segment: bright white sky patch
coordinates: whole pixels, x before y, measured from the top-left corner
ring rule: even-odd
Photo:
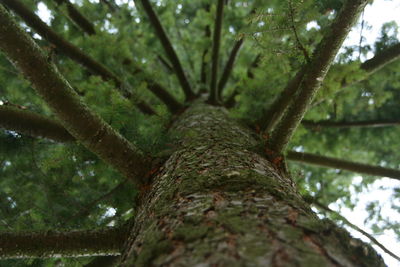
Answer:
[[[50,21],[51,23],[52,16],[50,11],[44,3],[40,2],[39,2],[37,6],[38,8],[37,12],[36,12],[39,17],[48,25],[50,25]]]
[[[351,222],[372,235],[372,230],[369,230],[369,225],[364,225],[364,221],[369,215],[365,208],[369,202],[378,201],[382,217],[392,220],[392,221],[397,219],[393,217],[399,214],[391,209],[391,203],[397,201],[393,199],[393,188],[400,187],[400,181],[388,178],[381,178],[373,183],[369,188],[369,189],[357,194],[354,189],[354,187],[350,189],[353,196],[357,196],[357,199],[353,198],[353,202],[357,203],[356,207],[352,210],[345,208],[340,209],[339,213]],[[396,238],[396,234],[391,230],[386,230],[381,236],[374,236],[379,242],[396,255],[400,255],[400,246]],[[400,262],[385,253],[379,248],[377,246],[373,245],[375,249],[379,252],[384,259],[386,264],[390,267],[400,267]],[[358,232],[348,227],[346,227],[353,236],[371,244],[370,240],[365,237]],[[340,200],[335,204],[331,204],[330,208],[336,211],[339,211]],[[355,176],[353,181],[356,185],[361,181],[362,176]]]
[[[362,45],[367,45],[365,44],[373,45],[380,35],[381,27],[384,23],[394,21],[400,26],[400,1],[396,0],[391,1],[383,0],[375,0],[372,5],[367,5],[364,11],[364,15],[360,17],[357,26],[353,28],[344,42],[343,46],[358,46],[360,41],[361,33],[361,22],[364,18],[364,27],[362,30],[362,35],[365,39],[363,40]],[[373,57],[373,53],[369,53],[364,60]]]
[[[134,7],[135,5],[133,0],[115,0],[115,2],[117,5],[128,4],[129,7]]]
[[[320,27],[316,21],[312,21],[308,23],[307,23],[306,27],[307,31],[308,31],[314,28],[318,30],[319,28],[320,30]]]
[[[360,41],[361,31],[361,22],[364,18],[365,24],[362,33],[364,39],[361,45],[373,45],[380,35],[381,27],[384,23],[394,21],[400,26],[400,1],[396,0],[391,1],[383,0],[375,0],[373,4],[366,7],[363,17],[361,16],[357,25],[350,33],[342,46],[358,46]],[[358,199],[357,204],[354,210],[342,208],[339,213],[351,222],[371,234],[372,232],[367,225],[364,225],[364,220],[369,216],[366,210],[367,203],[375,200],[379,201],[381,208],[381,213],[384,218],[388,217],[392,220],[396,220],[395,216],[400,215],[390,207],[390,203],[394,201],[392,198],[393,188],[400,187],[400,182],[393,179],[386,178],[382,178],[373,183],[368,189],[357,195]],[[400,245],[393,231],[385,231],[383,235],[377,236],[373,236],[387,248],[397,255],[400,255]],[[400,267],[400,262],[396,260],[375,246],[374,246],[380,253],[384,259],[386,264],[391,267]],[[370,241],[356,231],[348,229],[354,236],[370,243]],[[352,183],[358,184],[362,178],[361,176],[356,176]],[[373,54],[369,53],[366,58],[361,58],[364,60],[371,58]],[[338,210],[338,205],[332,205],[332,209]],[[353,195],[357,194],[355,191]]]

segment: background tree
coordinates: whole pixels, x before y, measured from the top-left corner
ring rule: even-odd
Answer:
[[[368,245],[352,238],[328,220],[318,220],[309,205],[320,209],[321,215],[351,225],[351,218],[344,218],[332,211],[327,205],[339,202],[350,208],[354,207],[354,188],[360,192],[382,176],[399,179],[399,154],[396,149],[399,127],[399,48],[396,23],[385,24],[375,46],[349,47],[336,57],[344,39],[369,0],[329,1],[235,1],[132,1],[0,0],[0,87],[2,98],[0,108],[0,167],[2,176],[0,186],[0,266],[105,266],[120,264],[140,266],[203,262],[218,264],[301,265],[383,266],[381,259]],[[392,228],[400,237],[398,222],[381,216],[378,205],[372,202],[368,207],[375,235]],[[400,258],[363,230],[357,228],[394,258]],[[46,22],[38,14],[38,8],[49,7],[51,18]],[[354,49],[362,54],[373,53],[373,58],[363,61],[353,55]],[[365,174],[361,182],[353,184],[353,171]],[[297,164],[296,161],[335,168],[330,169]],[[309,22],[317,23],[321,29],[306,29]],[[394,187],[394,193],[397,198],[400,191]],[[394,200],[393,209],[399,210]]]

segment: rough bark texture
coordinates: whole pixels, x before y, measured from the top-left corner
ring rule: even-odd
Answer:
[[[298,193],[292,180],[281,173],[261,155],[256,152],[259,142],[250,132],[235,121],[228,118],[226,111],[222,108],[196,103],[182,114],[172,127],[173,131],[178,132],[180,137],[175,151],[160,170],[147,194],[142,200],[131,233],[121,257],[121,266],[326,266],[384,266],[382,259],[367,245],[357,240],[351,239],[348,233],[336,227],[330,221],[318,219]]]
[[[28,233],[0,233],[0,259],[15,258],[36,258],[75,257],[93,255],[119,255],[121,247],[126,237],[126,228],[108,228],[110,229],[92,230],[87,230],[63,232],[51,231]]]

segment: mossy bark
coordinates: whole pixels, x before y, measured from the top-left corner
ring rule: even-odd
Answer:
[[[177,148],[159,171],[147,195],[143,198],[135,219],[135,222],[121,257],[121,266],[375,266],[384,266],[383,261],[369,245],[351,238],[347,232],[338,228],[329,221],[319,219],[300,196],[292,179],[279,171],[262,154],[257,152],[261,142],[248,130],[228,117],[224,109],[200,103],[196,103],[182,114],[174,124],[171,130],[179,135]]]

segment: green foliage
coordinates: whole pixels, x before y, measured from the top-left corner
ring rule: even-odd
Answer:
[[[179,137],[179,133],[166,135],[171,118],[164,104],[147,90],[146,77],[161,83],[177,99],[183,102],[184,96],[175,75],[167,70],[160,62],[159,57],[168,58],[140,6],[119,3],[115,12],[103,4],[88,0],[76,1],[76,6],[95,26],[97,34],[90,36],[86,34],[68,17],[65,8],[57,6],[53,0],[23,0],[33,10],[37,10],[37,3],[44,3],[51,11],[52,18],[50,24],[53,30],[113,71],[133,91],[158,111],[158,116],[145,116],[135,108],[135,99],[128,101],[118,93],[111,81],[105,82],[68,58],[44,40],[30,33],[47,53],[55,52],[54,62],[85,103],[115,129],[142,150],[146,156],[162,156],[167,154],[173,139]],[[139,191],[129,183],[116,187],[125,179],[78,143],[60,144],[45,140],[39,140],[8,131],[0,130],[0,230],[24,230],[62,228],[67,229],[124,224],[135,212],[134,200]],[[270,1],[252,0],[247,1],[229,0],[226,5],[222,33],[220,72],[221,73],[234,42],[240,38],[246,38],[224,92],[225,100],[232,92],[238,92],[235,106],[231,111],[231,115],[252,124],[266,111],[314,49],[344,1],[340,0],[274,0]],[[398,27],[394,21],[383,25],[380,37],[374,46],[348,47],[337,58],[326,78],[312,108],[306,115],[308,120],[356,121],[400,118],[400,62],[395,62],[368,77],[360,68],[361,61],[352,57],[355,51],[363,56],[381,51],[397,42]],[[300,126],[290,144],[291,149],[400,169],[400,155],[398,151],[400,127],[365,129],[309,129]],[[208,50],[204,62],[211,65],[211,38],[207,38],[205,28],[213,28],[216,7],[213,1],[171,1],[163,0],[152,3],[173,45],[195,91],[207,85],[200,84],[201,61],[204,51]],[[377,178],[364,176],[361,183],[349,172],[290,163],[290,168],[302,194],[312,195],[325,205],[341,202],[346,207],[353,208],[356,204],[354,195],[369,187]],[[0,54],[0,99],[51,117],[52,113],[27,82],[4,57]],[[382,217],[377,203],[372,202],[365,208],[370,214],[369,224],[377,235],[387,229],[393,230],[400,236],[399,223]],[[62,260],[16,260],[0,262],[0,266],[82,266],[88,259]],[[393,210],[400,212],[399,202],[393,202]],[[107,198],[101,197],[117,187],[116,191]],[[321,29],[306,27],[311,21]],[[135,73],[135,66],[144,69],[144,73]],[[400,190],[396,188],[394,197],[400,198]],[[260,62],[251,66],[257,56]],[[110,210],[115,210],[115,215],[109,215]],[[343,83],[350,85],[343,90]]]

